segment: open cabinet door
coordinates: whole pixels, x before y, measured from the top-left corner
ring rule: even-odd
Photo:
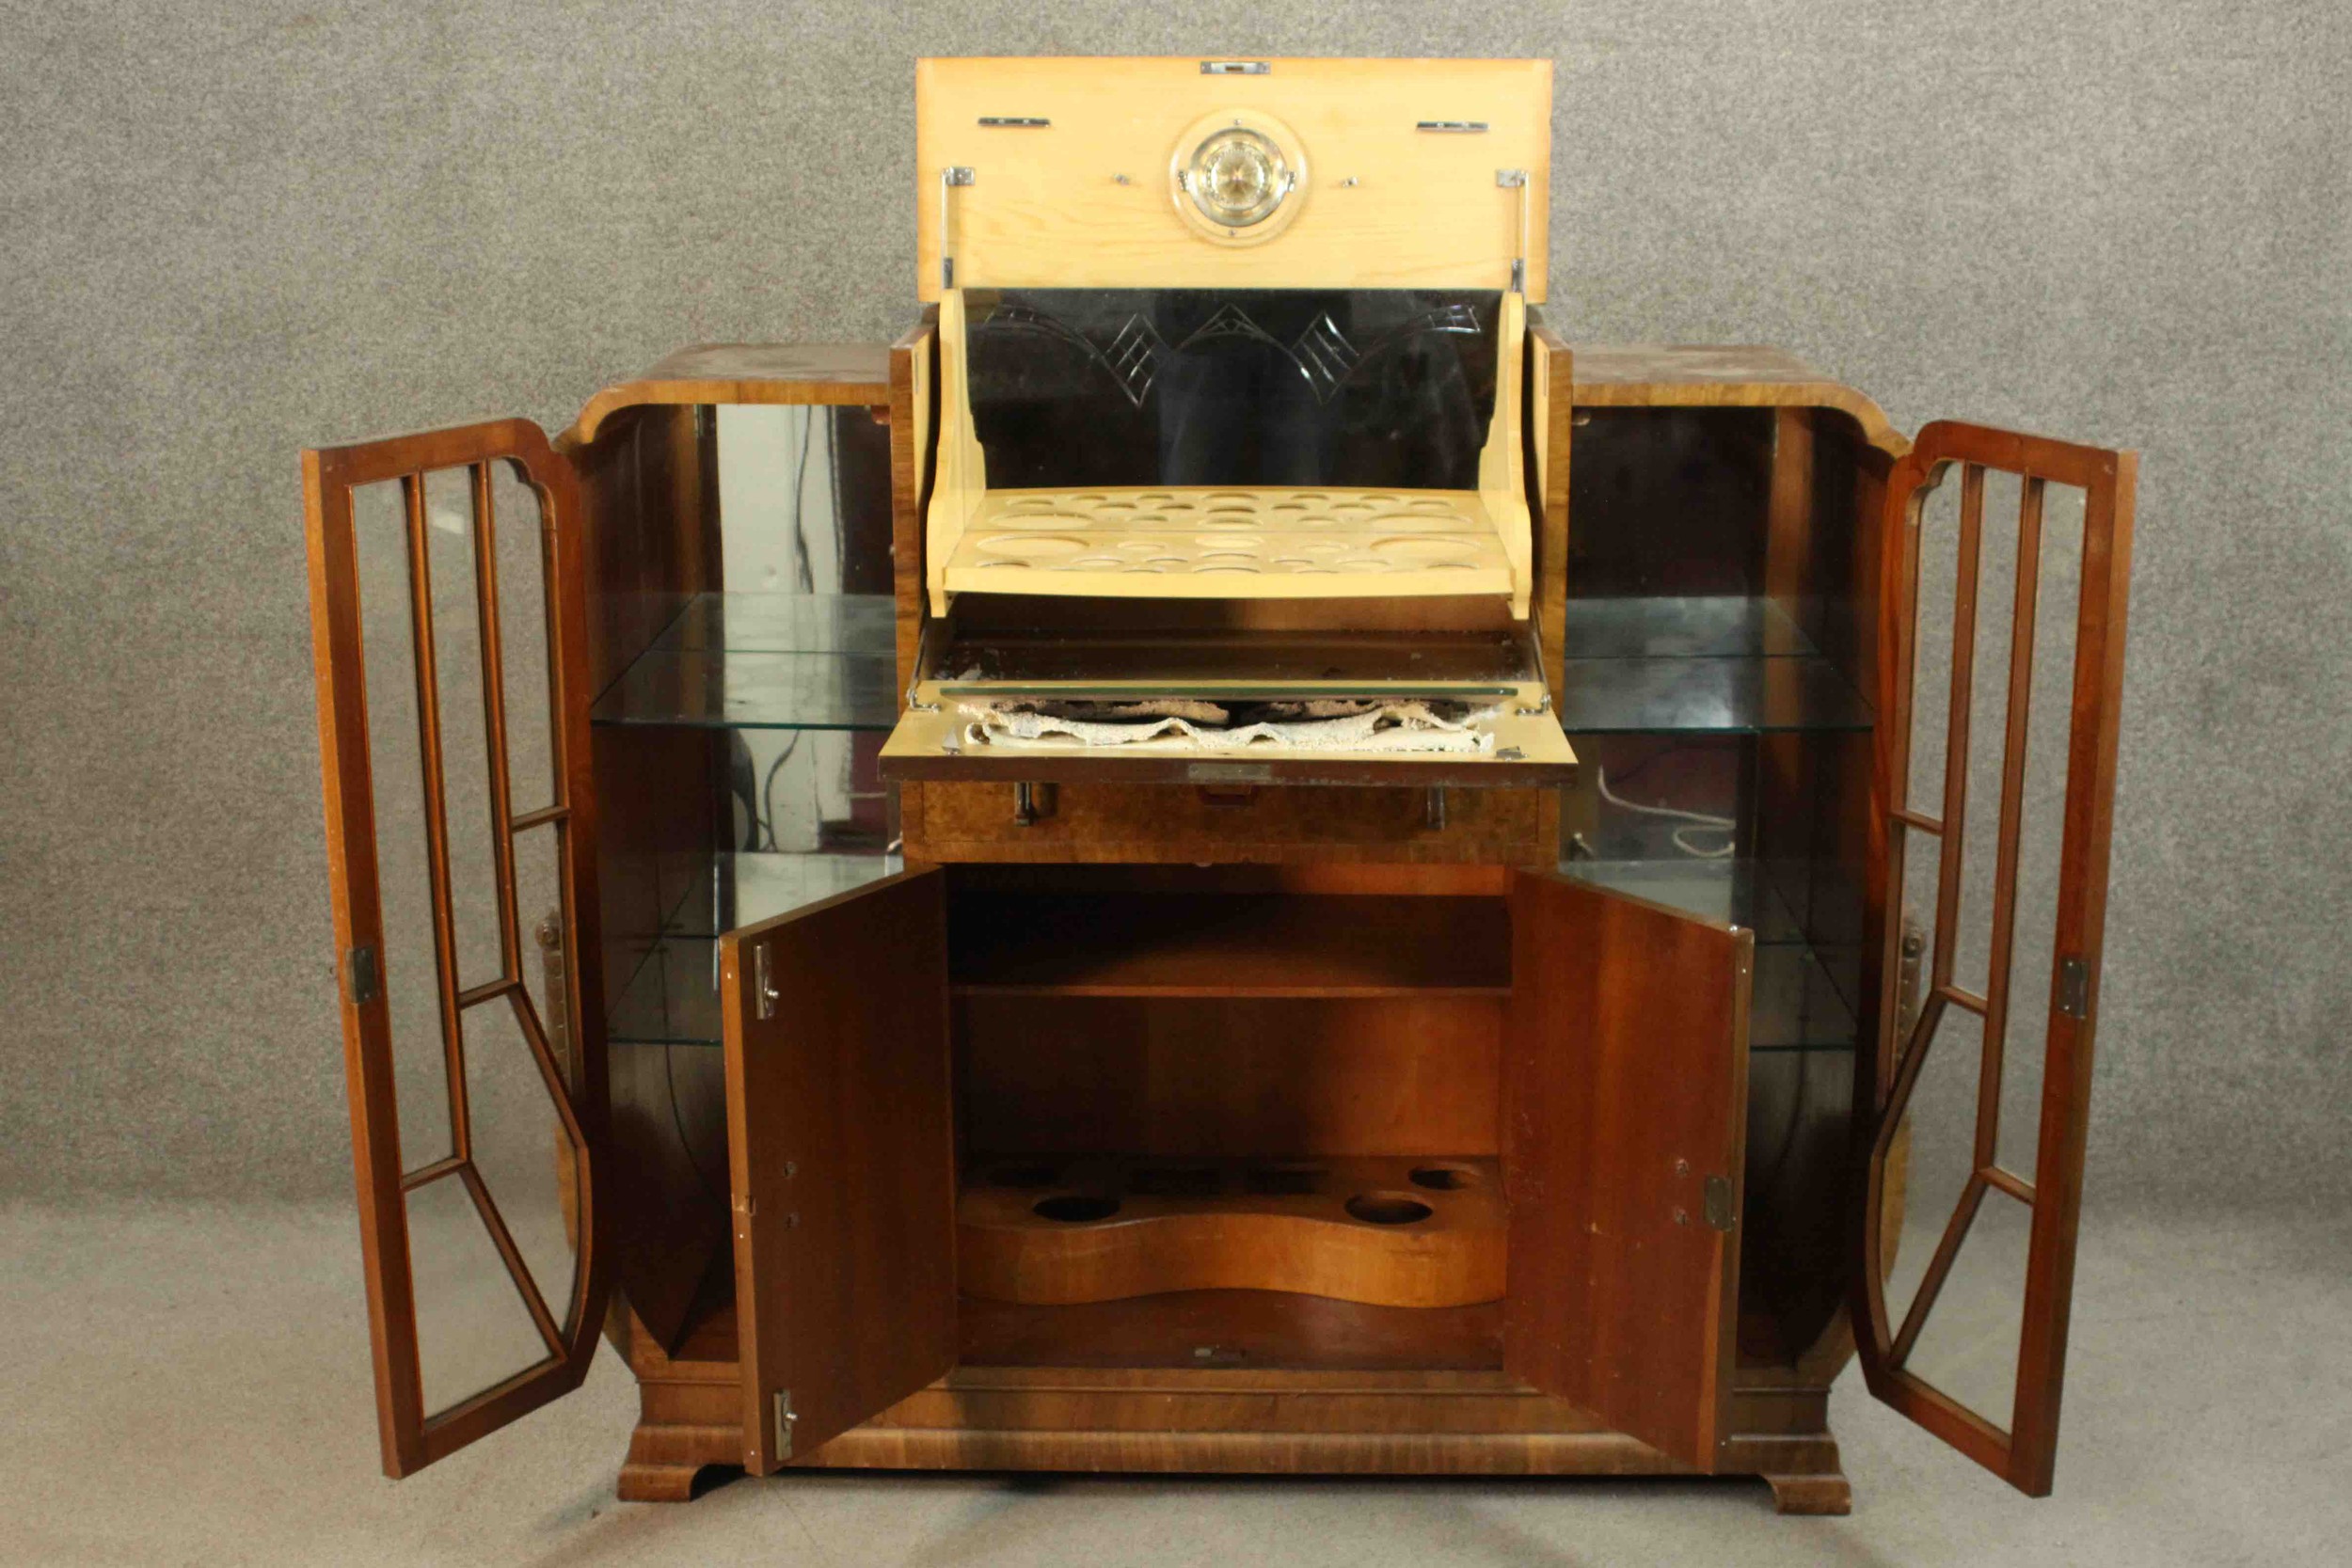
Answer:
[[[1591,1411],[1613,1426],[1702,1471],[1714,1471],[1726,1438],[1735,1358],[1753,933],[1549,873],[1520,871],[1512,880],[1513,991],[1506,1028],[1504,1180],[1510,1209],[1503,1363],[1511,1375]]]
[[[746,1470],[763,1474],[800,1458],[942,1376],[955,1363],[957,1338],[953,1151],[944,875],[936,869],[905,873],[725,936],[721,956],[731,1191]]]
[[[602,1326],[609,1271],[597,1202],[607,1101],[598,1020],[582,1004],[597,994],[594,820],[587,721],[583,564],[573,472],[532,422],[508,420],[303,454],[328,856],[361,1232],[384,1469],[409,1474],[580,1385]]]
[[[1888,949],[1880,958],[1880,1031],[1873,1068],[1857,1073],[1858,1124],[1867,1140],[1853,1288],[1859,1359],[1875,1396],[2031,1496],[2047,1495],[2052,1480],[2081,1194],[2106,886],[2136,464],[2134,456],[1958,423],[1930,424],[1888,480],[1878,761]],[[1923,1001],[1905,1038],[1897,1037],[1904,911],[1914,911],[1913,962],[1927,960]],[[1949,577],[1950,633],[1918,619],[1923,576],[1939,600]],[[1988,526],[1988,483],[2015,492],[2013,527],[2005,492]],[[1905,1205],[1918,1229],[1897,1249],[1893,1226]],[[1953,464],[1962,467],[1957,496],[1931,495]]]

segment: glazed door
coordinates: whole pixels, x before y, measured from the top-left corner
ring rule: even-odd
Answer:
[[[1890,476],[1883,594],[1878,798],[1883,802],[1885,950],[1880,958],[1880,1033],[1874,1068],[1857,1073],[1858,1122],[1868,1139],[1854,1282],[1858,1354],[1873,1394],[2031,1496],[2050,1492],[2079,1212],[2100,976],[2136,466],[2134,456],[1963,424],[1933,423]],[[1924,972],[1917,1019],[1897,1037],[1905,964]],[[1952,605],[1950,623],[1919,617],[1922,603]],[[1957,465],[1957,495],[1936,485]]]
[[[1518,872],[1512,889],[1513,991],[1506,1029],[1504,1180],[1510,1207],[1504,1355],[1506,1371],[1703,1471],[1715,1470],[1727,1437],[1735,1356],[1753,933],[1548,873]]]
[[[597,1195],[606,1102],[599,1022],[582,1004],[597,994],[594,821],[589,756],[580,523],[572,471],[533,423],[511,420],[304,453],[304,469],[330,882],[383,1464],[389,1475],[407,1475],[580,1385],[601,1330],[609,1272]]]
[[[725,936],[721,956],[732,1215],[747,1471],[763,1474],[791,1463],[942,1376],[956,1360],[956,1307],[953,1134],[949,1077],[945,878],[937,869],[906,873]]]

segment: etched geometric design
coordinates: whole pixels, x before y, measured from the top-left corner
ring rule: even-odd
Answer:
[[[1359,351],[1349,342],[1327,313],[1324,313],[1299,337],[1290,351],[1313,389],[1319,403],[1327,402],[1362,357]]]
[[[1205,323],[1177,345],[1176,353],[1188,353],[1196,344],[1222,338],[1238,338],[1262,342],[1287,353],[1279,341],[1267,333],[1236,306],[1229,304],[1222,307]]]
[[[1130,316],[1114,339],[1107,355],[1098,356],[1136,408],[1140,408],[1156,376],[1160,352],[1167,346],[1151,323],[1138,313]]]
[[[1139,410],[1155,381],[1163,353],[1186,354],[1198,346],[1233,339],[1263,344],[1289,357],[1320,403],[1327,403],[1350,380],[1363,361],[1413,338],[1430,332],[1477,336],[1481,329],[1472,308],[1457,302],[1437,307],[1384,333],[1359,350],[1326,311],[1291,344],[1282,344],[1238,306],[1227,303],[1172,349],[1141,312],[1129,315],[1105,351],[1078,330],[1036,308],[1021,304],[999,304],[973,328],[1040,332],[1076,348],[1108,373]]]
[[[1024,304],[1000,305],[976,325],[976,329],[998,328],[1039,332],[1077,348],[1110,375],[1135,407],[1140,408],[1156,376],[1159,354],[1165,349],[1165,341],[1141,313],[1131,314],[1114,338],[1107,353],[1094,344],[1089,338],[1049,314]]]

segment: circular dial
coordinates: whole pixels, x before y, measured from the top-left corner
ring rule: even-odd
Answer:
[[[1230,127],[1208,135],[1194,150],[1188,165],[1186,189],[1202,216],[1226,228],[1243,228],[1257,224],[1272,214],[1292,190],[1296,181],[1280,148],[1265,135],[1247,128]]]

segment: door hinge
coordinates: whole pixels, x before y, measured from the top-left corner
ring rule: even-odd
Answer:
[[[1703,1183],[1703,1216],[1707,1225],[1719,1231],[1728,1232],[1734,1227],[1735,1216],[1732,1187],[1727,1179],[1721,1176],[1708,1176]]]
[[[791,1459],[793,1452],[793,1432],[798,1417],[793,1409],[792,1395],[790,1389],[777,1389],[772,1396],[775,1455],[780,1461]]]
[[[2070,957],[2060,961],[2058,977],[2058,1010],[2063,1015],[2079,1021],[2087,1018],[2088,1001],[2088,967],[2081,958]]]
[[[376,1000],[382,995],[380,967],[377,948],[371,943],[348,949],[344,955],[343,974],[347,997],[352,1005],[364,1006]]]
[[[753,948],[755,1017],[765,1021],[774,1017],[780,994],[773,982],[770,946],[762,942]]]

